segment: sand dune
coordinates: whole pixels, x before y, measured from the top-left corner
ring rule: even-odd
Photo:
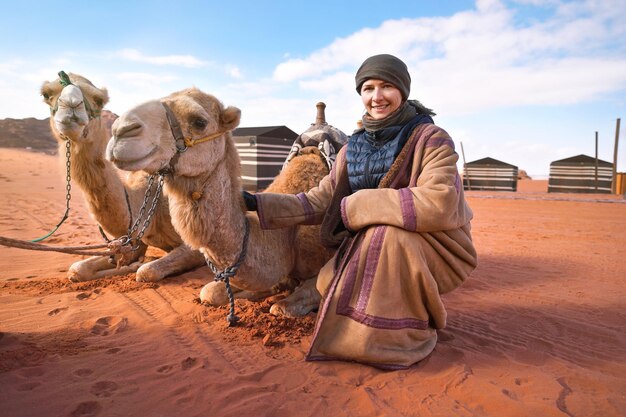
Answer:
[[[132,275],[84,283],[70,283],[64,278],[68,267],[78,256],[0,247],[0,416],[527,416],[626,416],[626,286],[626,203],[616,196],[547,195],[545,181],[520,181],[518,193],[468,192],[468,199],[474,211],[473,232],[481,264],[466,284],[444,298],[449,314],[449,326],[439,333],[439,342],[433,354],[410,370],[387,372],[356,364],[335,362],[311,363],[303,361],[315,318],[281,319],[268,315],[269,302],[237,302],[244,323],[236,328],[226,328],[225,309],[204,307],[195,301],[198,291],[211,275],[206,267],[155,284],[136,283]],[[0,149],[0,235],[27,240],[43,235],[60,219],[65,207],[65,185],[57,157],[11,149]],[[73,190],[71,217],[47,243],[57,245],[100,243],[100,237],[85,208],[79,190]]]

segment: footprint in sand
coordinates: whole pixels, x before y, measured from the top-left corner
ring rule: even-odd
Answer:
[[[188,357],[182,361],[181,364],[182,369],[185,370],[189,369],[196,365],[197,361],[197,358]]]
[[[520,386],[524,384],[528,383],[528,379],[526,378],[515,378],[515,380],[514,381],[516,385]]]
[[[171,365],[164,365],[157,368],[157,371],[158,373],[167,374],[171,372],[173,368]]]
[[[28,368],[23,368],[18,371],[18,375],[24,378],[28,379],[35,378],[43,376],[45,372],[43,368],[39,367],[26,367]]]
[[[78,404],[74,410],[70,415],[70,417],[89,417],[98,415],[102,411],[102,407],[99,402],[95,401],[89,401],[83,402]]]
[[[31,391],[38,387],[42,385],[42,382],[33,381],[32,382],[28,382],[17,386],[16,389],[17,391],[22,392]]]
[[[98,288],[90,292],[82,292],[77,294],[76,297],[79,300],[93,299],[97,298],[97,296],[101,294],[102,290]]]
[[[68,309],[68,307],[63,307],[61,308],[56,308],[52,310],[49,312],[48,313],[49,316],[54,316]]]
[[[118,333],[122,331],[126,328],[128,320],[124,317],[112,316],[100,317],[102,318],[97,319],[91,329],[91,333],[96,335],[105,336]]]
[[[23,368],[17,371],[17,375],[28,380],[23,383],[16,386],[15,389],[20,392],[31,391],[38,387],[42,385],[42,382],[36,380],[41,377],[45,374],[45,370],[40,367],[26,367],[28,368]]]
[[[91,386],[90,393],[101,398],[111,397],[118,388],[118,384],[112,381],[100,381]]]
[[[79,377],[86,377],[92,375],[94,371],[92,369],[86,368],[81,368],[74,371],[73,374]]]
[[[172,392],[173,396],[180,397],[176,399],[175,404],[178,405],[183,405],[192,401],[195,398],[191,395],[189,395],[189,388],[187,387],[181,387]]]

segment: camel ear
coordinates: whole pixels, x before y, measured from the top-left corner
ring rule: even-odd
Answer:
[[[100,107],[103,107],[108,103],[109,99],[108,91],[107,89],[103,87],[104,88],[100,88],[101,94],[101,99],[102,103],[101,103]]]
[[[240,108],[229,106],[223,112],[221,116],[221,124],[224,129],[229,131],[235,129],[239,125],[241,114]]]
[[[94,105],[98,108],[101,109],[108,103],[109,99],[108,90],[105,88],[97,88],[90,84],[82,85],[81,88],[84,94],[92,100]]]

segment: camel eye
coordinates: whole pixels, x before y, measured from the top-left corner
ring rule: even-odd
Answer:
[[[45,100],[49,100],[50,99],[50,95],[47,93],[42,93],[42,95]]]
[[[206,128],[207,124],[208,124],[206,120],[199,118],[195,118],[197,119],[193,119],[191,123],[194,129],[202,130]]]

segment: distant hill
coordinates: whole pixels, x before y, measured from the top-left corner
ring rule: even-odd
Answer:
[[[33,149],[43,151],[47,153],[56,153],[57,147],[57,143],[51,132],[49,124],[49,118],[41,120],[34,118],[17,119],[8,118],[4,119],[0,119],[0,147],[5,148],[25,148],[29,147]]]
[[[57,142],[51,132],[49,118],[41,120],[34,118],[14,119],[10,117],[5,119],[0,119],[0,148],[29,148],[51,154],[56,154],[57,150]],[[109,129],[113,122],[118,116],[107,110],[103,110],[100,116],[108,121]]]

